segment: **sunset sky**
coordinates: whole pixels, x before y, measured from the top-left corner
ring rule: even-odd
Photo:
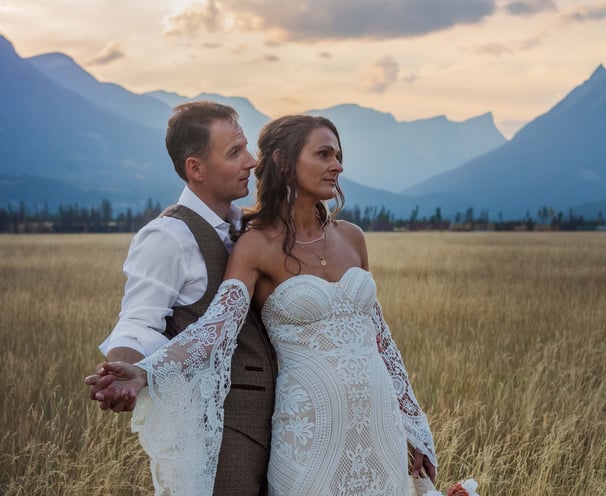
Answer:
[[[162,89],[191,97],[205,91],[248,98],[259,110],[271,117],[352,102],[392,114],[401,121],[444,115],[457,122],[492,110],[498,127],[508,138],[523,124],[546,111],[574,87],[587,79],[600,63],[606,63],[606,0],[591,1],[559,0],[206,0],[0,0],[0,33],[11,41],[22,58],[49,52],[64,52],[100,80],[115,82],[136,93]]]

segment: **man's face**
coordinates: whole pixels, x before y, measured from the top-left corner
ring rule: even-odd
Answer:
[[[223,206],[248,194],[248,184],[251,170],[257,164],[247,149],[247,141],[239,124],[234,121],[221,120],[213,123],[210,128],[210,149],[207,157],[203,159],[205,174],[204,186],[205,194],[205,200],[211,208],[215,206]]]

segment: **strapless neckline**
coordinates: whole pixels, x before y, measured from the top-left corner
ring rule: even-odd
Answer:
[[[277,297],[277,295],[290,285],[303,279],[308,279],[331,285],[339,284],[353,271],[358,270],[366,274],[370,274],[371,273],[357,266],[353,266],[347,269],[346,269],[339,279],[332,281],[328,280],[316,275],[310,274],[300,274],[290,277],[278,284],[266,299],[261,309],[262,315],[272,300]]]

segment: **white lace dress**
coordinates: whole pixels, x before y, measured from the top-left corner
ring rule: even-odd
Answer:
[[[414,396],[399,353],[384,322],[376,297],[376,288],[370,272],[351,267],[338,282],[328,282],[315,276],[301,275],[290,278],[278,286],[263,306],[262,317],[278,356],[279,364],[268,481],[271,494],[276,496],[345,495],[351,496],[408,495],[410,484],[407,472],[407,440],[436,463],[432,437],[427,421]],[[245,286],[239,281],[231,280],[223,283],[207,314],[153,356],[139,364],[148,370],[149,395],[139,397],[132,427],[139,432],[143,447],[151,457],[156,494],[178,496],[211,495],[221,437],[224,399],[229,388],[230,361],[238,331],[248,309],[249,299]]]

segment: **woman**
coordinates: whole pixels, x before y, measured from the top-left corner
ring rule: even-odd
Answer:
[[[334,124],[322,117],[286,116],[268,123],[259,136],[259,162],[255,170],[257,181],[257,205],[244,217],[242,234],[228,262],[225,279],[207,313],[157,353],[134,366],[120,363],[105,364],[106,372],[116,375],[113,386],[122,388],[125,395],[139,392],[147,383],[153,406],[140,394],[133,422],[152,461],[155,486],[177,494],[199,494],[203,487],[211,494],[222,429],[222,403],[229,389],[230,362],[239,329],[251,302],[258,308],[278,357],[280,369],[277,381],[275,410],[272,422],[272,443],[268,479],[271,495],[408,495],[409,489],[407,441],[415,448],[415,472],[423,468],[434,479],[436,462],[432,437],[427,421],[414,396],[402,361],[376,300],[376,287],[368,268],[368,256],[362,231],[351,223],[335,220],[326,203],[335,199],[338,210],[344,199],[337,180],[343,170],[340,138]]]

